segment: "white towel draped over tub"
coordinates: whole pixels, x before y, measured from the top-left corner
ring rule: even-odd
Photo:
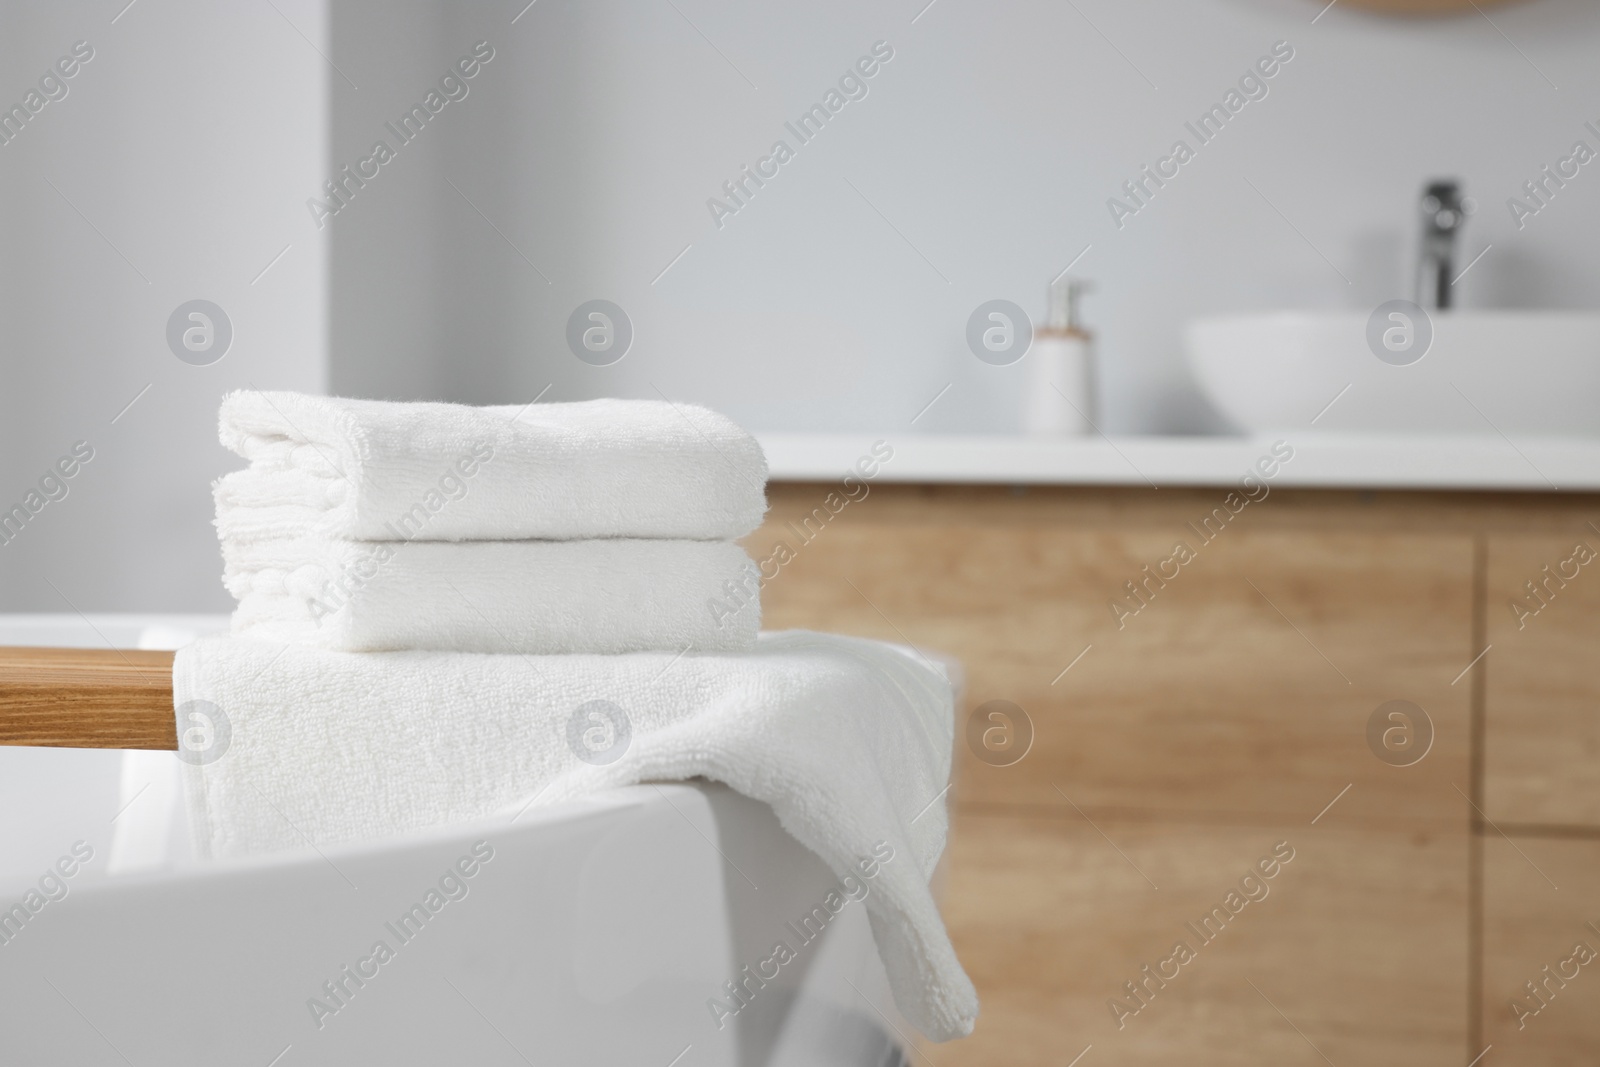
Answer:
[[[401,403],[253,391],[233,392],[221,403],[221,443],[251,463],[216,484],[217,530],[224,540],[318,535],[364,541],[570,539],[620,537],[714,540],[740,538],[758,527],[765,510],[766,461],[756,440],[724,416],[700,407],[662,401],[605,399],[577,402],[476,407],[441,403]]]
[[[641,652],[619,655],[512,656],[420,651],[349,653],[223,637],[201,639],[178,653],[173,673],[180,736],[193,729],[197,709],[211,720],[206,761],[184,767],[186,791],[200,854],[221,857],[365,841],[513,812],[530,802],[551,803],[612,786],[704,776],[770,805],[785,828],[842,877],[886,841],[895,857],[882,864],[865,904],[898,1006],[908,1019],[936,1041],[970,1033],[978,1009],[975,991],[954,953],[928,885],[948,834],[944,795],[951,767],[954,719],[951,683],[943,670],[899,647],[858,639],[791,631],[764,635],[751,653]]]
[[[226,585],[238,602],[232,631],[243,636],[348,651],[373,651],[412,648],[503,653],[614,653],[651,649],[724,651],[753,648],[760,623],[760,605],[753,588],[754,563],[736,543],[721,541],[614,539],[567,541],[361,542],[319,538],[222,542]],[[727,600],[730,589],[744,599]]]

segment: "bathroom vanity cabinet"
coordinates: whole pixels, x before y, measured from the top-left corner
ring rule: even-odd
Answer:
[[[973,1038],[929,1052],[937,1064],[1067,1065],[1092,1044],[1083,1065],[1257,1062],[1465,1066],[1487,1046],[1519,1063],[1592,1064],[1600,1054],[1600,961],[1577,963],[1578,943],[1600,952],[1600,528],[1600,496],[1551,494],[1369,493],[1284,489],[1208,525],[1228,490],[880,485],[835,512],[826,501],[837,485],[774,483],[769,521],[747,543],[755,559],[778,559],[763,590],[765,626],[833,629],[951,653],[966,665],[942,904],[958,950],[983,999]]]

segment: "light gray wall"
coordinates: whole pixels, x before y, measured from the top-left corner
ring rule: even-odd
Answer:
[[[1274,307],[1366,308],[1403,290],[1417,186],[1427,175],[1458,174],[1482,206],[1466,234],[1469,254],[1494,246],[1462,283],[1469,305],[1591,307],[1600,273],[1600,167],[1591,165],[1519,233],[1504,200],[1600,123],[1600,11],[1580,0],[1538,0],[1444,21],[1387,21],[1311,0],[1108,0],[910,3],[508,0],[445,3],[303,0],[215,5],[181,0],[0,7],[0,102],[16,101],[76,39],[91,40],[97,56],[0,157],[0,506],[10,507],[76,439],[92,441],[97,458],[0,553],[0,610],[225,609],[210,521],[209,480],[237,464],[215,444],[215,405],[222,391],[247,385],[479,402],[660,394],[719,406],[755,429],[897,431],[948,383],[915,430],[1011,430],[1024,369],[982,366],[964,349],[963,324],[979,301],[1005,296],[1039,314],[1045,282],[1090,244],[1076,271],[1099,283],[1085,310],[1099,332],[1109,425],[1125,432],[1215,427],[1182,368],[1180,327],[1193,314]],[[1280,38],[1297,57],[1153,202],[1118,231],[1105,203]],[[356,160],[479,39],[496,56],[418,138],[320,229],[306,207],[335,167]],[[878,39],[896,55],[826,129],[720,230],[705,201],[758,157]],[[594,297],[619,302],[635,322],[634,349],[611,368],[580,364],[562,339],[571,309]],[[195,296],[222,304],[236,327],[232,351],[209,368],[180,364],[163,339],[167,315]]]
[[[1003,4],[921,0],[737,4],[708,0],[540,0],[513,24],[522,0],[444,6],[360,2],[337,5],[337,57],[385,86],[335,101],[335,155],[352,152],[473,40],[490,39],[499,57],[427,135],[433,142],[333,227],[334,385],[346,392],[488,401],[528,399],[553,382],[548,399],[663,394],[713,404],[758,429],[902,430],[929,398],[954,383],[915,429],[1012,430],[1023,368],[979,365],[962,343],[965,319],[980,301],[1005,296],[1042,315],[1045,283],[1090,244],[1077,270],[1100,286],[1084,307],[1100,336],[1109,425],[1128,432],[1217,427],[1194,393],[1179,350],[1181,323],[1198,313],[1286,307],[1367,309],[1406,290],[1416,195],[1426,176],[1459,175],[1481,206],[1465,234],[1469,256],[1494,244],[1460,286],[1468,305],[1593,307],[1600,273],[1600,163],[1587,169],[1520,233],[1504,205],[1520,184],[1566,151],[1600,112],[1600,10],[1582,0],[1540,0],[1447,20],[1382,20],[1337,4],[1318,20],[1318,0],[1040,0]],[[1292,42],[1296,56],[1146,209],[1116,229],[1105,203],[1280,39]],[[705,203],[742,164],[753,163],[878,39],[896,49],[864,100],[851,103],[721,230]],[[608,369],[579,364],[562,342],[567,314],[596,296],[620,303],[636,324],[634,350]],[[478,205],[487,223],[444,180],[447,176]]]
[[[329,71],[324,58],[326,17],[320,0],[217,4],[191,0],[97,0],[93,3],[0,5],[0,105],[10,108],[77,40],[89,41],[95,56],[70,80],[66,97],[46,105],[0,153],[0,510],[21,503],[43,474],[79,440],[90,442],[95,457],[11,541],[0,546],[0,611],[219,610],[229,608],[211,519],[210,481],[238,463],[217,444],[216,410],[222,392],[243,386],[321,390],[326,383],[326,254],[307,225],[303,200],[323,180]],[[167,318],[179,304],[198,297],[221,305],[234,327],[232,347],[218,363],[202,367],[180,363],[166,345]],[[259,274],[286,245],[289,249],[269,272]]]

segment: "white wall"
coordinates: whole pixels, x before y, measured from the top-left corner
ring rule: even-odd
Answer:
[[[65,98],[46,104],[0,154],[0,511],[22,502],[46,470],[78,440],[89,441],[95,457],[67,483],[68,496],[44,506],[0,552],[0,611],[212,610],[228,608],[211,516],[210,481],[239,463],[217,444],[216,410],[222,392],[243,386],[319,390],[326,385],[325,251],[307,224],[303,200],[324,179],[329,84],[322,0],[216,4],[192,0],[99,0],[93,3],[0,6],[0,106],[16,104],[76,41],[89,41],[95,55],[69,82]],[[231,350],[210,367],[185,365],[167,348],[166,321],[177,305],[200,297],[222,306],[234,328]],[[286,245],[290,249],[265,275],[259,274]],[[148,391],[118,419],[119,412],[148,385]]]
[[[0,609],[224,609],[207,485],[235,462],[215,444],[215,403],[224,390],[248,385],[480,402],[661,394],[719,406],[756,429],[898,431],[947,383],[951,388],[914,429],[1004,431],[1013,428],[1023,366],[990,368],[965,351],[963,324],[979,301],[1004,296],[1040,313],[1045,282],[1091,243],[1077,270],[1100,285],[1085,311],[1100,335],[1109,426],[1127,432],[1215,427],[1181,365],[1180,324],[1196,313],[1291,306],[1365,308],[1402,292],[1418,184],[1429,175],[1458,174],[1483,207],[1467,231],[1468,254],[1494,246],[1462,283],[1469,305],[1592,307],[1600,271],[1600,167],[1588,168],[1519,233],[1503,206],[1520,184],[1600,122],[1600,11],[1580,0],[1538,0],[1444,21],[1386,21],[1316,0],[1028,0],[1018,3],[664,0],[294,1],[218,5],[186,0],[0,7],[0,102],[17,100],[76,39],[91,40],[97,56],[0,157],[0,508],[19,500],[76,439],[92,441],[97,458],[0,553]],[[1278,39],[1292,41],[1297,58],[1144,210],[1117,230],[1105,202]],[[354,162],[480,38],[497,50],[470,88],[321,230],[305,208],[335,167]],[[869,88],[720,230],[705,204],[881,38],[896,50]],[[611,368],[580,364],[562,340],[570,310],[596,296],[619,302],[635,321],[634,350]],[[179,363],[163,339],[169,312],[195,296],[222,304],[237,330],[232,352],[210,368]],[[151,390],[114,425],[109,420],[148,383]]]
[[[482,36],[499,56],[426,137],[439,136],[332,226],[336,386],[346,392],[488,401],[530,398],[554,382],[547,399],[662,393],[719,406],[757,429],[899,431],[948,382],[954,386],[915,429],[1010,430],[1023,369],[982,366],[963,346],[965,318],[980,301],[1004,296],[1041,315],[1045,283],[1090,243],[1078,270],[1100,286],[1084,307],[1100,334],[1110,426],[1130,432],[1218,426],[1194,394],[1179,351],[1180,324],[1198,313],[1293,306],[1364,309],[1407,291],[1416,196],[1425,177],[1457,174],[1482,207],[1466,231],[1467,255],[1495,246],[1461,283],[1467,305],[1592,307],[1600,274],[1600,165],[1588,169],[1519,234],[1504,206],[1518,185],[1568,149],[1600,110],[1600,10],[1579,0],[1540,0],[1449,20],[1381,20],[1339,4],[1316,21],[1318,0],[1035,0],[1004,4],[920,0],[759,3],[541,0],[512,24],[523,3],[455,4],[423,18],[420,5],[359,0],[336,13],[336,54],[386,84],[353,104],[371,112],[348,124],[336,105],[334,155],[363,148],[381,112],[399,110],[441,66]],[[1105,202],[1281,38],[1297,51],[1269,88],[1121,231],[1113,225]],[[704,203],[879,38],[891,42],[896,58],[721,231]],[[636,323],[634,351],[609,369],[579,364],[561,338],[571,308],[596,296],[619,302]],[[450,177],[502,233],[495,232],[443,179]],[[688,244],[690,251],[658,282],[651,281]]]

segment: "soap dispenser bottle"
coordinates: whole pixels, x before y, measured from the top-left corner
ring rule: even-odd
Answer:
[[[1082,279],[1063,277],[1052,282],[1048,291],[1048,312],[1046,324],[1036,332],[1025,362],[1027,366],[1022,422],[1024,434],[1035,437],[1061,437],[1091,433],[1097,423],[1092,335],[1079,325],[1079,296],[1090,288]]]

